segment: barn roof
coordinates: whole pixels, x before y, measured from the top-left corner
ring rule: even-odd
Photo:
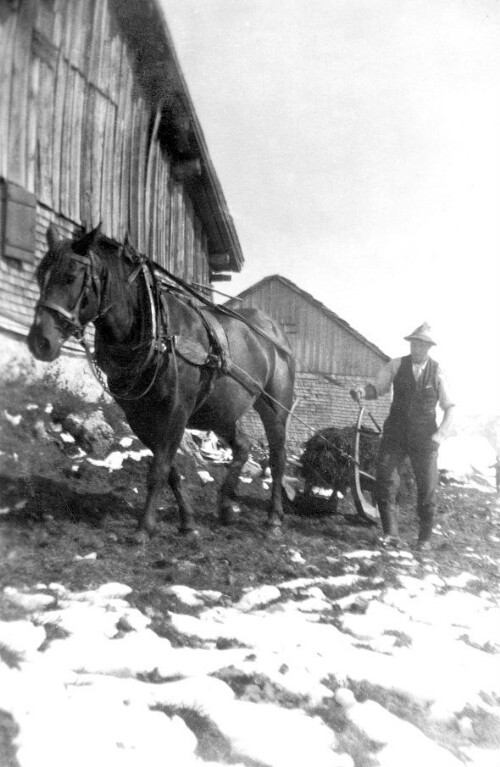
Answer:
[[[174,147],[175,159],[178,166],[188,168],[190,163],[199,162],[201,173],[183,177],[196,211],[207,233],[209,254],[228,254],[229,262],[223,269],[240,272],[244,262],[241,245],[218,178],[210,157],[205,138],[179,62],[161,3],[157,0],[112,0],[117,20],[135,51],[137,77],[155,106],[163,103],[162,118],[158,136],[170,150]]]
[[[276,274],[265,277],[253,285],[238,294],[238,298],[243,298],[251,294],[257,289],[270,282],[275,281],[280,282],[289,289],[300,295],[304,300],[312,304],[323,313],[334,321],[346,331],[375,352],[385,361],[389,361],[390,357],[374,344],[357,331],[346,321],[339,316],[310,294],[297,286],[296,284],[281,275]]]

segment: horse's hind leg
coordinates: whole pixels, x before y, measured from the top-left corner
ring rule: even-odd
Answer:
[[[281,527],[283,515],[282,482],[285,473],[286,457],[286,441],[287,411],[280,409],[280,413],[273,410],[269,403],[261,397],[254,405],[255,410],[259,413],[266,433],[269,449],[269,463],[273,482],[272,483],[271,501],[267,523],[271,527],[277,530]]]
[[[168,478],[169,485],[173,493],[178,506],[180,519],[180,525],[179,529],[181,533],[187,533],[194,530],[193,513],[192,507],[181,492],[181,478],[178,470],[176,466],[172,464]]]
[[[225,438],[232,450],[233,454],[232,462],[229,467],[224,481],[221,487],[219,505],[219,517],[222,524],[228,524],[233,521],[234,516],[233,503],[236,487],[242,468],[246,462],[250,451],[251,440],[240,430],[238,426],[235,426],[231,433],[220,433],[220,436]]]

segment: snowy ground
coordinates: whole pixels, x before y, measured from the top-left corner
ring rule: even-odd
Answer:
[[[202,466],[214,481],[203,480],[195,453],[188,451],[179,461],[195,509],[199,535],[197,547],[177,535],[176,514],[166,498],[158,533],[141,552],[128,542],[144,499],[145,468],[140,444],[119,431],[120,419],[114,417],[115,441],[109,454],[87,456],[68,439],[61,424],[66,413],[82,413],[48,381],[35,387],[16,381],[0,390],[0,558],[5,566],[0,576],[0,767],[205,767],[228,764],[249,767],[441,767],[455,766],[500,767],[500,504],[492,485],[492,448],[462,460],[472,443],[451,443],[441,459],[461,483],[442,486],[432,556],[420,560],[408,551],[385,550],[379,545],[377,529],[353,524],[353,515],[287,516],[282,541],[267,541],[263,525],[268,488],[263,478],[242,478],[240,519],[233,529],[221,529],[214,513],[223,466]],[[413,497],[399,519],[403,540],[410,546],[417,536]]]
[[[500,763],[500,594],[487,591],[473,593],[474,577],[464,571],[460,576],[442,578],[433,560],[416,560],[409,552],[371,549],[350,552],[340,557],[345,575],[296,579],[247,591],[235,604],[219,592],[172,585],[164,587],[177,606],[169,613],[172,641],[150,629],[153,607],[144,613],[129,604],[132,590],[125,584],[108,583],[92,591],[70,592],[59,583],[39,584],[36,589],[4,588],[3,598],[17,610],[18,620],[0,622],[0,710],[8,715],[12,742],[4,754],[5,764],[23,767],[136,767],[171,765],[178,767],[230,764],[276,767],[372,767],[454,767],[463,764],[478,767],[497,767]],[[399,569],[398,587],[386,587],[383,578],[360,577],[360,564],[384,557]],[[330,598],[341,586],[346,596]]]

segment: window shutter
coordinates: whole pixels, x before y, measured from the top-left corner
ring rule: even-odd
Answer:
[[[10,181],[1,180],[1,206],[2,224],[1,228],[2,234],[1,250],[3,258],[10,258],[29,263],[34,263],[36,243],[36,196]]]

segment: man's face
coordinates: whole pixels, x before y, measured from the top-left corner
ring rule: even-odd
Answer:
[[[413,363],[419,364],[423,362],[427,357],[432,344],[418,339],[410,339],[410,352]]]

